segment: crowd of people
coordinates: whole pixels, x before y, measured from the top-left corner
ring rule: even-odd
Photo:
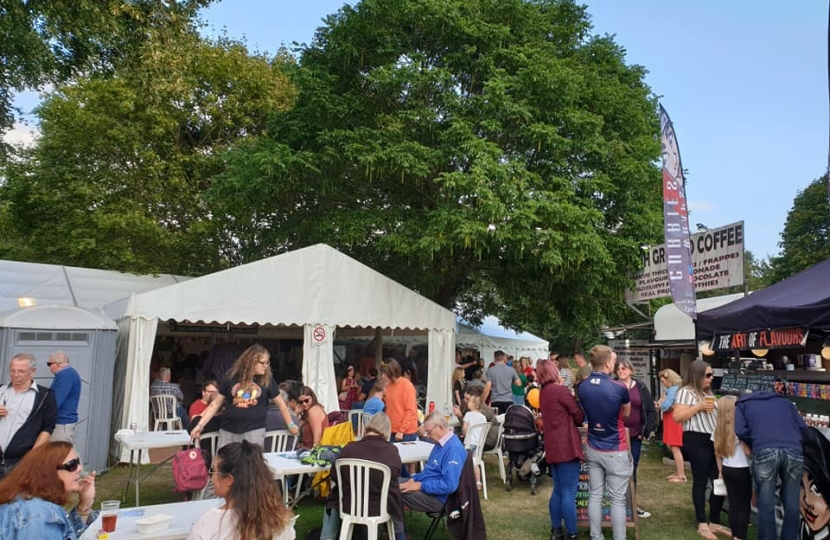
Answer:
[[[387,502],[397,540],[406,538],[403,509],[440,513],[451,496],[462,489],[482,489],[477,468],[465,469],[477,447],[493,445],[499,431],[498,417],[514,405],[532,408],[544,440],[545,461],[554,486],[549,502],[552,540],[577,539],[576,495],[583,463],[589,478],[588,518],[592,540],[601,540],[603,495],[610,499],[610,520],[614,540],[626,538],[626,493],[635,482],[642,444],[654,433],[662,416],[664,444],[671,450],[676,469],[666,480],[671,483],[687,483],[684,457],[691,466],[691,499],[699,535],[707,540],[723,537],[746,539],[753,491],[758,500],[758,540],[778,538],[774,507],[778,498],[783,508],[782,540],[811,539],[828,522],[817,500],[830,491],[829,444],[810,430],[787,398],[771,391],[716,399],[712,387],[713,369],[706,361],[692,361],[682,378],[670,368],[659,373],[662,390],[657,399],[635,376],[634,366],[605,345],[596,345],[587,356],[573,354],[573,362],[555,352],[535,362],[526,357],[515,359],[498,350],[485,372],[481,360],[458,352],[452,382],[452,413],[459,427],[453,430],[443,410],[421,416],[411,370],[391,357],[361,380],[349,365],[339,386],[341,403],[369,415],[363,439],[346,444],[339,458],[360,458],[384,464],[392,471]],[[210,431],[219,431],[218,453],[209,470],[214,493],[225,501],[195,521],[189,538],[292,540],[294,535],[292,512],[284,504],[276,483],[261,481],[271,477],[262,450],[267,429],[285,429],[297,437],[299,450],[315,447],[334,417],[324,409],[312,387],[275,382],[268,350],[255,344],[241,352],[222,377],[203,382],[200,395],[185,412],[168,369],[162,368],[151,389],[177,398],[177,413],[187,420],[193,440]],[[46,365],[55,376],[50,389],[35,383],[36,359],[22,352],[10,360],[10,381],[0,387],[0,536],[75,539],[95,520],[95,472],[86,474],[72,441],[80,391],[79,379],[65,352],[52,353]],[[409,472],[393,443],[421,439],[435,443],[423,470]],[[339,537],[341,500],[337,489],[330,490],[319,538],[329,540]],[[371,476],[370,497],[376,508],[380,501],[380,477]],[[334,464],[332,484],[348,487],[353,480],[339,472]],[[721,523],[724,499],[729,503],[729,527]],[[634,508],[641,519],[651,515],[643,509]],[[65,511],[71,496],[78,502]],[[490,430],[472,429],[490,423]]]

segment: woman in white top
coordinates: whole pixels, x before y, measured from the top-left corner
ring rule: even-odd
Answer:
[[[281,495],[272,478],[272,474],[264,460],[261,447],[244,441],[231,443],[219,449],[210,473],[216,495],[225,499],[225,504],[218,508],[212,509],[198,518],[188,536],[188,540],[294,540],[293,516],[290,510],[283,505]]]
[[[736,436],[734,428],[735,406],[736,400],[735,396],[724,396],[718,402],[718,417],[716,429],[712,438],[714,446],[719,474],[726,486],[729,505],[729,522],[734,540],[746,540],[750,514],[750,507],[752,492],[752,481],[745,447]]]
[[[481,424],[488,424],[485,416],[481,411],[481,396],[474,394],[466,393],[464,398],[468,410],[463,417],[462,432],[465,448],[470,450],[475,454],[477,448],[484,445],[487,432],[487,430],[480,430],[477,438],[467,437],[467,434],[472,427]],[[475,466],[474,470],[478,488],[481,489],[482,485],[480,479],[480,468]]]
[[[705,510],[705,494],[708,482],[717,478],[717,469],[712,438],[717,421],[716,399],[711,389],[713,372],[710,364],[701,360],[696,360],[689,365],[683,385],[676,395],[673,416],[674,420],[683,425],[683,444],[684,454],[690,462],[693,477],[692,498],[698,525],[697,533],[707,540],[716,540],[715,532],[731,537],[731,530],[719,524],[724,497],[711,494],[709,498],[709,516],[707,521]]]

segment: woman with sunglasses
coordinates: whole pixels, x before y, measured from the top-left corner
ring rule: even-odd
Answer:
[[[298,405],[296,412],[300,422],[300,442],[297,448],[310,449],[319,443],[323,432],[328,425],[328,420],[325,409],[319,402],[315,393],[310,387],[305,386],[300,390],[300,395],[297,401]]]
[[[76,540],[98,516],[91,508],[95,497],[95,472],[81,478],[83,469],[80,458],[69,442],[50,442],[31,449],[19,463],[0,483],[0,538],[28,538],[64,540]],[[67,495],[72,492],[79,493],[79,503],[68,513],[62,508],[68,501]]]
[[[703,360],[696,360],[689,365],[683,385],[676,395],[673,413],[674,420],[683,425],[683,447],[690,462],[693,477],[692,498],[698,525],[697,533],[706,540],[716,540],[716,532],[731,538],[731,530],[719,524],[724,497],[710,494],[708,521],[705,512],[705,494],[708,482],[719,477],[712,438],[717,424],[717,412],[716,399],[711,388],[713,373],[711,365]]]
[[[209,472],[216,496],[226,499],[224,505],[210,510],[197,519],[186,540],[295,540],[294,518],[290,510],[282,504],[281,494],[275,482],[269,480],[273,475],[264,459],[261,447],[244,441],[234,442],[220,448]]]
[[[299,429],[292,420],[287,406],[280,394],[279,389],[272,376],[270,365],[270,354],[263,346],[255,344],[244,351],[234,363],[226,376],[219,385],[219,392],[204,411],[198,423],[191,431],[192,438],[198,440],[208,422],[225,406],[220,425],[218,446],[222,447],[231,442],[246,440],[262,445],[264,443],[269,403],[273,403],[278,406],[289,431],[296,435]]]

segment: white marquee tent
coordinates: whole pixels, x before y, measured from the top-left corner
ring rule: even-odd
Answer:
[[[495,317],[487,316],[478,328],[459,320],[456,343],[459,348],[472,348],[479,351],[486,364],[491,360],[496,350],[501,350],[517,359],[523,356],[530,357],[534,364],[539,358],[548,358],[549,348],[549,342],[529,333],[513,331],[502,326],[500,321]]]
[[[133,296],[105,306],[105,311],[119,323],[118,364],[126,364],[126,378],[121,421],[122,428],[133,422],[145,426],[148,421],[150,362],[159,321],[273,325],[302,328],[304,337],[302,377],[305,382],[317,390],[319,399],[327,410],[338,409],[333,356],[333,335],[338,327],[414,330],[428,332],[429,365],[439,367],[430,370],[427,385],[427,400],[442,403],[449,400],[451,375],[454,358],[456,320],[455,314],[323,243]]]
[[[655,312],[654,319],[655,341],[695,342],[695,332],[694,321],[672,303],[661,307]],[[721,306],[743,297],[744,293],[739,293],[708,298],[697,299],[697,311],[701,312]]]

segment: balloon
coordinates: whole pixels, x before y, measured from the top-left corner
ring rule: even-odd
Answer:
[[[533,388],[527,392],[527,401],[532,408],[539,409],[539,397],[540,393],[538,388]]]

